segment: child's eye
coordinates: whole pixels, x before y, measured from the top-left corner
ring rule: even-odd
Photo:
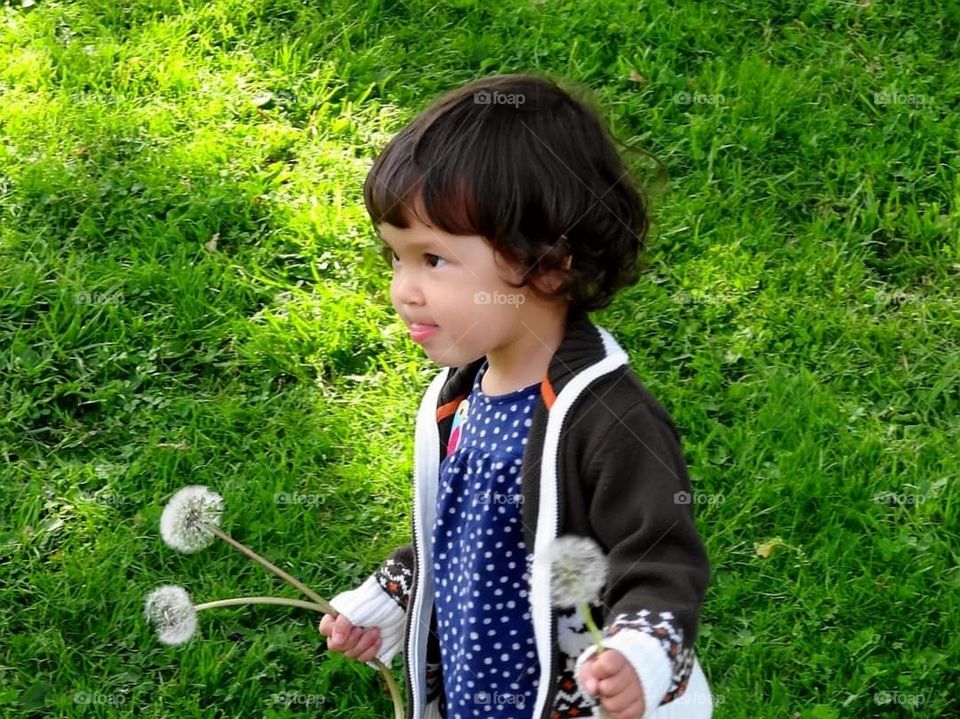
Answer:
[[[381,255],[385,262],[391,267],[393,267],[394,262],[398,262],[399,258],[393,250],[389,246],[383,245],[381,248]],[[437,267],[440,262],[447,262],[443,258],[435,254],[425,252],[423,256],[431,267]]]

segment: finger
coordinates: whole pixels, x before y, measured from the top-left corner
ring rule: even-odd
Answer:
[[[589,694],[596,696],[597,692],[598,679],[595,670],[596,658],[592,656],[585,661],[580,670],[580,681]]]
[[[353,649],[357,644],[363,635],[363,630],[359,627],[353,627],[343,642],[344,646],[344,651],[345,653]]]
[[[599,680],[597,686],[599,695],[607,697],[611,697],[623,694],[632,684],[632,672],[628,671],[620,671],[615,674]]]
[[[359,659],[361,656],[365,656],[373,646],[377,644],[379,640],[379,635],[377,627],[366,630],[356,645],[346,652],[346,656]]]
[[[369,661],[375,658],[381,647],[381,640],[378,628],[374,627],[366,632],[357,649],[355,658],[360,661]]]
[[[328,637],[332,634],[332,627],[335,621],[329,614],[324,614],[319,623],[318,628],[321,634]]]
[[[376,641],[373,646],[366,654],[360,655],[360,661],[370,661],[376,658],[381,650],[382,646],[382,639],[378,636]]]
[[[345,614],[341,613],[336,616],[336,625],[340,631],[346,634],[352,629],[353,625]]]
[[[625,716],[631,716],[626,710],[633,706],[637,702],[637,698],[633,693],[628,691],[610,696],[602,696],[601,703],[604,709],[610,713],[615,714],[622,714]]]
[[[334,638],[338,641],[343,641],[347,636],[352,628],[352,625],[343,613],[342,613],[337,616],[333,632]]]
[[[605,649],[600,655],[596,657],[596,664],[594,670],[596,676],[598,680],[613,676],[620,672],[627,664],[625,659],[621,653],[615,650]]]
[[[601,677],[597,672],[597,656],[591,656],[588,660],[584,662],[580,670],[580,681],[589,693],[595,696],[599,696],[599,688]]]
[[[364,632],[363,628],[356,626],[354,626],[351,630],[348,636],[344,642],[345,649],[348,650],[353,649],[363,636]]]
[[[642,701],[635,701],[628,704],[621,710],[613,709],[607,706],[607,700],[601,704],[611,719],[632,719],[636,717],[642,716],[644,709],[644,705]]]
[[[341,635],[335,633],[328,641],[328,647],[334,651],[346,652],[353,648],[363,633],[359,627],[354,627],[349,633]]]
[[[336,634],[332,634],[327,637],[327,646],[330,651],[342,652],[344,649],[342,636]]]

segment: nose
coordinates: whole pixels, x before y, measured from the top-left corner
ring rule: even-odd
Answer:
[[[394,303],[397,307],[408,305],[419,305],[423,304],[423,295],[418,283],[412,271],[404,271],[400,266],[394,270],[394,274],[391,283],[391,290]]]

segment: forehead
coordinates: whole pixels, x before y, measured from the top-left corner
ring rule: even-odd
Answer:
[[[433,225],[425,224],[416,217],[409,218],[410,226],[406,228],[397,227],[389,223],[383,222],[376,226],[377,233],[382,242],[395,247],[399,245],[413,249],[447,247],[453,241],[465,238],[449,235]]]

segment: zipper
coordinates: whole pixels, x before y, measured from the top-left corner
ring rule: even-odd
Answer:
[[[555,678],[555,674],[553,666],[553,648],[557,641],[557,634],[553,607],[550,604],[548,612],[550,631],[550,641],[548,649],[548,657],[550,669],[548,673],[548,680],[552,682]],[[552,689],[547,691],[545,703],[539,719],[549,719],[555,699],[555,694]]]
[[[417,460],[418,450],[415,446],[414,451],[413,471],[414,483],[413,510],[411,515],[414,555],[414,567],[415,573],[411,589],[411,597],[412,601],[407,614],[407,643],[405,661],[405,677],[409,702],[406,718],[413,719],[417,700],[417,687],[411,677],[412,673],[411,664],[414,656],[413,651],[414,644],[413,629],[413,622],[419,620],[419,587],[421,576],[419,535],[417,525],[416,517],[419,504],[418,492],[419,488],[419,477],[417,467]]]
[[[545,656],[538,656],[541,679],[546,675],[546,686],[540,685],[537,690],[537,697],[544,696],[544,705],[534,719],[550,719],[555,698],[555,693],[552,684],[556,677],[554,662],[554,650],[557,640],[556,618],[551,599],[550,584],[553,569],[552,564],[543,572],[547,585],[536,587],[540,591],[534,592],[531,584],[531,608],[536,609],[544,604],[547,617],[547,639]],[[537,535],[546,527],[551,526],[550,536],[545,537],[544,541],[548,544],[555,538],[558,532],[560,489],[559,475],[560,463],[555,461],[552,482],[554,489],[552,506],[547,507],[543,489],[539,492],[537,512],[537,527],[530,550],[533,554],[545,548],[537,545]],[[545,408],[547,415],[545,421],[546,429],[542,452],[546,447],[551,428],[551,420],[557,419],[551,408]],[[536,565],[534,562],[531,566],[531,576]],[[538,653],[541,637],[537,637]],[[541,477],[545,470],[541,464]],[[534,622],[535,636],[537,622]]]
[[[554,653],[553,649],[558,639],[553,608],[551,607],[549,611],[551,634],[551,638],[548,657],[550,662],[549,680],[554,681],[556,677],[553,666],[554,658]],[[552,689],[547,692],[547,699],[540,719],[549,719],[555,702],[556,694]]]

